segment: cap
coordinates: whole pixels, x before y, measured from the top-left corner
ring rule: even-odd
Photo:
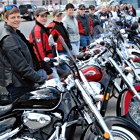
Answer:
[[[90,9],[95,9],[94,5],[90,5],[89,8]]]
[[[53,16],[58,16],[60,14],[64,14],[58,9],[57,9],[53,11]]]
[[[84,4],[80,4],[78,7],[78,9],[80,9],[84,7],[85,9],[85,5]]]
[[[44,8],[39,8],[35,11],[35,15],[41,15],[45,14],[45,13],[49,15],[50,13]]]

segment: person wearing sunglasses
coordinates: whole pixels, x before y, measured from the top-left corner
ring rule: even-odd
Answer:
[[[93,31],[91,36],[93,41],[95,40],[96,36],[102,33],[103,33],[103,29],[100,25],[100,22],[98,16],[94,14],[96,10],[95,9],[94,5],[90,5],[89,8],[89,15],[88,13],[89,17],[91,17],[93,24]]]
[[[42,76],[46,79],[51,79],[55,77],[58,78],[56,71],[53,65],[53,64],[48,63],[44,61],[44,58],[47,57],[52,58],[52,49],[48,42],[49,31],[45,26],[48,18],[49,12],[47,12],[45,8],[38,8],[35,13],[35,25],[32,30],[29,36],[29,40],[32,45],[33,45],[33,49],[38,62],[39,66],[37,69],[38,74]]]
[[[20,25],[21,20],[20,15],[20,11],[16,5],[9,5],[5,7],[4,12],[4,22],[5,22],[4,26],[0,35],[0,86],[6,87],[6,88],[9,93],[10,97],[10,101],[13,102],[18,98],[28,92],[32,91],[34,88],[34,84],[36,83],[41,84],[45,83],[45,79],[39,75],[37,73],[34,69],[32,59],[28,47],[30,47],[30,43],[29,42],[22,33],[18,29]]]
[[[80,4],[78,8],[78,13],[76,17],[77,21],[78,21],[78,25],[80,37],[80,46],[88,46],[91,42],[91,37],[93,29],[92,20],[86,13],[85,15],[85,6],[84,4]]]

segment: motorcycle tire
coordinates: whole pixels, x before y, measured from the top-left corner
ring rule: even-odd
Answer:
[[[140,116],[139,113],[140,109],[139,106],[140,108],[140,103],[133,95],[133,97],[130,102],[129,112],[123,117],[126,118],[128,120],[129,120],[134,123],[138,126],[139,126],[140,129],[140,118],[139,120]],[[139,93],[140,95],[140,92]]]
[[[139,140],[140,138],[139,131],[136,131],[136,129],[134,129],[134,127],[132,123],[131,122],[129,126],[129,122],[126,120],[122,118],[119,118],[117,121],[117,117],[113,118],[115,117],[109,117],[107,125],[110,125],[107,127],[111,128],[110,130],[114,139],[125,140]],[[92,140],[94,139],[99,140],[104,139],[100,137],[99,139],[98,137],[99,133],[96,133],[96,129],[100,129],[99,127],[97,128],[97,124],[95,128],[94,126],[96,125],[90,125],[86,130],[83,135],[82,135],[80,140]],[[137,130],[139,129],[136,126]],[[119,122],[120,119],[120,124]]]
[[[131,129],[120,127],[122,126],[112,126],[112,131],[111,129],[112,133],[114,139],[123,140],[129,140],[127,139],[132,140],[139,140],[140,138],[139,136],[135,134],[136,133],[131,130]],[[95,136],[96,137],[93,133],[90,127],[87,131],[87,133],[86,133],[84,138],[80,140],[94,140]]]
[[[139,113],[140,111],[139,106],[140,108],[140,103],[138,99],[130,92],[132,91],[126,91],[126,92],[118,97],[116,110],[117,116],[121,116],[130,121],[140,128],[140,118],[139,120],[140,116]],[[140,94],[140,85],[138,84],[137,83],[134,87],[139,94]]]

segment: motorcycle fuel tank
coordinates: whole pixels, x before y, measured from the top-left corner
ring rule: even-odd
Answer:
[[[94,81],[95,82],[99,82],[102,78],[103,77],[103,73],[101,69],[102,68],[97,67],[99,66],[89,65],[91,66],[87,66],[83,68],[82,67],[82,71],[89,82]]]
[[[47,88],[46,88],[38,90],[32,91],[34,92],[26,93],[26,94],[22,96],[14,102],[13,107],[16,110],[22,110],[35,109],[33,110],[38,109],[45,109],[43,110],[51,109],[55,108],[60,102],[61,98],[60,99],[61,94],[60,91],[53,87],[49,87]]]

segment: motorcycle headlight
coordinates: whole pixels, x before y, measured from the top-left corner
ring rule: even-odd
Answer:
[[[127,16],[126,19],[127,22],[130,22],[132,18],[132,16]]]

